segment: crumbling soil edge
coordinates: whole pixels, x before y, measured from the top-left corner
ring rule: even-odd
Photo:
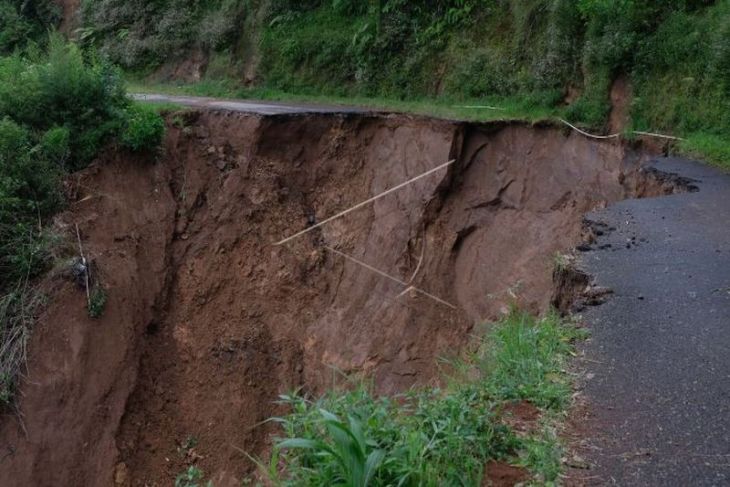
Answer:
[[[567,256],[567,265],[562,267],[556,266],[553,275],[556,288],[553,297],[553,305],[561,314],[574,317],[580,325],[590,330],[590,324],[581,321],[581,313],[589,307],[600,306],[613,297],[614,293],[612,289],[602,286],[595,276],[586,270],[581,261],[581,253],[611,248],[606,242],[608,235],[617,229],[587,215],[583,221],[584,241]],[[593,447],[586,440],[592,432],[586,430],[586,424],[594,415],[591,405],[582,394],[585,379],[585,368],[579,364],[586,358],[581,355],[575,357],[568,368],[575,377],[573,398],[567,412],[565,422],[559,425],[558,434],[566,448],[562,460],[564,471],[561,477],[566,486],[581,487],[592,485],[602,485],[606,480],[592,474],[591,470],[596,467],[588,458]],[[677,194],[701,192],[701,181],[672,172],[659,169],[653,166],[651,159],[640,170],[648,176],[649,184],[643,188],[645,192],[641,197],[662,198]],[[635,243],[630,241],[625,244],[630,247]]]

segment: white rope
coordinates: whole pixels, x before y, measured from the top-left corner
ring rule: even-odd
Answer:
[[[274,245],[279,246],[297,238],[349,213],[365,206],[416,181],[426,177],[453,164],[457,161],[454,159],[430,170],[420,175],[402,183],[379,194],[352,207],[322,221],[276,243]]]
[[[619,133],[607,135],[604,136],[591,134],[580,129],[571,124],[563,119],[558,119],[563,123],[581,134],[588,137],[598,139],[607,139],[620,137],[621,134]]]
[[[685,140],[685,139],[678,137],[666,135],[655,133],[639,131],[633,131],[633,133],[641,135],[655,137],[668,139],[673,140]]]
[[[478,109],[485,109],[502,111],[506,110],[504,108],[482,105],[455,105],[454,108]]]
[[[588,137],[598,139],[607,139],[620,137],[622,134],[618,133],[603,136],[591,134],[580,129],[566,121],[562,119],[558,119],[563,123],[581,134]],[[646,136],[655,137],[673,140],[686,140],[679,137],[672,136],[661,134],[649,132],[639,131],[633,131],[631,133]]]
[[[324,248],[331,252],[367,269],[383,277],[399,284],[407,289],[403,292],[413,290],[444,305],[454,309],[458,309],[456,306],[436,296],[409,284],[378,269],[349,255],[339,251],[331,247],[325,245]],[[405,293],[401,293],[400,296]]]

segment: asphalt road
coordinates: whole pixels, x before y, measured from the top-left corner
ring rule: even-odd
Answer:
[[[700,163],[667,157],[651,163],[656,169],[693,179],[699,191],[658,198],[624,201],[587,217],[616,229],[599,238],[596,248],[607,245],[611,247],[582,254],[583,267],[594,276],[598,285],[612,288],[615,294],[604,304],[583,313],[591,328],[592,339],[585,346],[587,378],[585,388],[591,418],[587,426],[590,462],[597,465],[589,474],[593,483],[603,485],[672,486],[730,486],[730,176]]]
[[[292,104],[275,102],[267,102],[251,100],[231,100],[203,97],[154,94],[131,94],[132,98],[139,101],[162,103],[172,103],[195,108],[214,109],[265,115],[292,114],[341,113],[371,113],[375,110],[360,107],[331,105],[324,105],[301,103]]]

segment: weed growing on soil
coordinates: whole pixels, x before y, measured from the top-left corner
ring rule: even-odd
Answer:
[[[148,9],[127,0],[89,0],[82,11],[82,21],[93,35],[87,39],[116,61],[146,78],[153,72],[168,73],[169,69],[154,69],[187,51],[189,61],[203,57],[210,62],[199,85],[215,97],[242,89],[242,77],[262,92],[276,91],[295,95],[369,99],[364,104],[396,107],[402,104],[437,106],[428,112],[444,112],[438,101],[448,100],[451,105],[502,105],[501,100],[521,99],[531,110],[561,112],[561,117],[594,130],[606,130],[611,108],[611,87],[618,78],[628,79],[632,92],[618,95],[630,104],[630,130],[664,132],[695,141],[677,146],[686,154],[698,153],[714,162],[730,166],[730,121],[728,114],[730,75],[730,1],[646,1],[569,0],[499,1],[491,0],[380,0],[376,2],[250,2],[246,0],[210,0],[181,8],[179,1],[161,0]]]
[[[210,481],[204,484],[202,482],[203,476],[203,472],[198,466],[192,465],[185,471],[176,477],[174,487],[212,487],[212,482]]]
[[[96,319],[101,317],[104,311],[106,305],[107,299],[107,294],[105,289],[101,286],[97,286],[91,291],[88,307],[88,312],[90,317]]]
[[[569,404],[571,384],[564,370],[564,363],[572,351],[572,342],[583,335],[572,324],[564,322],[554,313],[538,319],[515,309],[488,333],[470,356],[454,364],[456,372],[442,389],[415,390],[397,397],[376,397],[368,385],[360,383],[350,390],[329,392],[314,402],[295,394],[282,396],[281,401],[291,408],[291,413],[275,420],[282,425],[284,436],[278,440],[267,466],[259,465],[273,483],[283,485],[338,485],[357,486],[400,485],[404,486],[481,485],[485,464],[490,460],[510,460],[528,468],[537,478],[547,482],[556,480],[559,471],[560,448],[555,434],[517,435],[501,421],[497,412],[503,404],[517,400],[526,400],[539,407],[550,418]]]
[[[151,147],[156,147],[160,146],[164,135],[165,129],[164,121],[155,108],[146,106],[139,104],[132,104],[128,111],[128,115],[124,129],[121,136],[121,141],[124,146],[136,152],[148,150]]]

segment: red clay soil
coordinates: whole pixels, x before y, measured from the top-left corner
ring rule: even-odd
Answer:
[[[505,405],[501,412],[502,422],[508,425],[511,429],[517,433],[526,433],[533,432],[536,428],[541,415],[540,410],[532,404],[526,401],[509,403]]]
[[[513,466],[503,462],[494,461],[490,461],[486,466],[484,479],[482,483],[483,487],[512,487],[516,485],[526,483],[530,478],[529,473],[523,468]]]
[[[552,295],[552,255],[580,242],[584,212],[655,188],[637,170],[637,156],[620,144],[592,142],[573,133],[514,124],[473,125],[401,116],[258,116],[210,112],[176,116],[167,133],[164,156],[156,164],[113,152],[71,180],[76,197],[56,224],[71,237],[74,222],[81,227],[85,250],[94,258],[109,297],[103,318],[92,321],[84,309],[85,296],[70,281],[50,282],[57,288],[30,342],[29,371],[20,400],[25,432],[17,419],[6,415],[0,423],[0,477],[18,486],[84,485],[167,486],[189,463],[196,463],[218,486],[237,485],[252,466],[242,451],[264,453],[272,427],[259,424],[279,411],[273,404],[278,394],[298,388],[316,394],[333,383],[333,369],[373,376],[379,392],[391,392],[436,380],[436,357],[455,354],[464,346],[475,323],[498,316],[511,301],[508,290],[517,288],[522,305],[536,311],[547,309]],[[272,243],[453,158],[457,164],[281,247]],[[454,308],[418,293],[402,294],[403,287],[324,249],[326,244],[449,302]],[[189,437],[198,441],[193,454],[182,447]]]

